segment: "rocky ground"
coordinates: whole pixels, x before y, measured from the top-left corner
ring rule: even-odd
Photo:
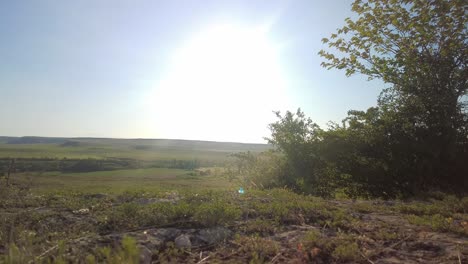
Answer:
[[[429,202],[325,200],[298,196],[280,191],[279,194],[263,192],[243,197],[232,195],[223,198],[221,207],[233,207],[238,214],[223,210],[217,212],[218,200],[226,194],[195,194],[191,196],[173,193],[155,197],[143,195],[112,196],[105,194],[96,194],[91,197],[78,196],[66,200],[63,196],[40,196],[26,195],[11,201],[4,200],[0,208],[1,221],[0,262],[11,263],[81,262],[118,263],[123,261],[141,263],[468,263],[468,218],[463,204],[451,205],[464,200],[445,199]],[[176,208],[169,217],[145,222],[140,218],[151,217],[159,212],[169,215],[167,208]],[[197,210],[205,210],[200,216]],[[227,214],[231,219],[223,218]]]

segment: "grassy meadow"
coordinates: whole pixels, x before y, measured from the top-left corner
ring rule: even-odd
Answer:
[[[232,153],[246,151],[260,152],[270,148],[268,145],[260,144],[253,144],[210,142],[183,140],[133,139],[119,139],[73,138],[69,139],[65,138],[51,138],[29,137],[18,138],[4,137],[0,137],[0,158],[46,158],[61,159],[65,158],[72,159],[95,159],[118,158],[132,159],[149,161],[154,160],[185,159],[197,159],[222,163],[226,158],[226,156]]]
[[[270,149],[268,145],[167,140],[67,139],[45,138],[0,138],[0,172],[4,177],[0,181],[0,263],[418,263],[462,263],[468,259],[468,199],[435,192],[420,200],[353,200],[337,194],[334,200],[295,193],[286,189],[246,189],[244,194],[238,194],[239,182],[229,180],[224,171],[230,165],[230,154],[247,151],[258,153]],[[15,159],[16,172],[11,174],[10,185],[6,186],[5,176],[12,159]]]
[[[74,191],[86,193],[91,193],[95,192],[104,193],[119,193],[129,191],[168,191],[193,188],[200,189],[220,189],[235,188],[232,183],[221,177],[214,175],[199,176],[187,170],[162,168],[147,168],[143,169],[118,170],[110,171],[84,172],[73,173],[63,172],[37,172],[21,173],[14,176],[16,182],[31,187],[32,192],[45,193],[53,191]]]
[[[0,138],[0,160],[3,160],[3,171],[5,171],[11,159],[16,159],[16,166],[17,172],[11,177],[13,181],[30,186],[32,191],[39,192],[60,191],[99,192],[113,193],[131,190],[162,190],[188,188],[212,188],[219,189],[234,188],[233,184],[220,175],[228,161],[230,154],[242,151],[260,152],[269,148],[267,145],[257,144],[225,143],[179,140],[155,140],[137,139],[133,140],[103,139],[95,139],[35,138],[4,138]],[[60,168],[60,163],[97,162],[104,165],[98,168],[66,169]]]

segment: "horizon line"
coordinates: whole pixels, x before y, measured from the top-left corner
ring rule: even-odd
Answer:
[[[204,142],[223,143],[249,144],[269,145],[271,145],[267,143],[251,142],[247,142],[225,141],[207,140],[191,139],[169,138],[136,138],[114,137],[91,137],[93,136],[86,137],[74,136],[70,137],[56,136],[30,136],[32,135],[26,136],[6,136],[0,135],[0,138],[4,137],[7,138],[23,138],[27,137],[34,138],[46,138],[67,139],[106,139],[127,140],[163,140],[194,141]]]

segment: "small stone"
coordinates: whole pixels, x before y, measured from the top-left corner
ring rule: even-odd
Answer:
[[[147,230],[150,235],[164,242],[172,241],[181,234],[181,231],[179,229],[173,228],[163,228],[159,229]]]
[[[147,247],[140,245],[138,246],[139,252],[139,263],[142,264],[150,264],[152,260],[152,253]]]
[[[231,232],[229,229],[222,227],[216,227],[214,228],[203,229],[201,230],[200,231],[198,235],[198,238],[208,244],[216,244],[221,242],[225,240],[230,236],[231,236]]]
[[[175,240],[175,246],[178,248],[191,248],[191,243],[190,239],[188,235],[179,235]]]
[[[75,214],[84,215],[89,214],[90,210],[87,208],[82,208],[84,209],[74,210],[73,213]]]

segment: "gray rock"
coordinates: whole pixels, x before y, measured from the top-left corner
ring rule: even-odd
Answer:
[[[153,229],[147,230],[147,234],[151,235],[156,238],[165,242],[170,241],[172,241],[181,234],[181,230],[174,228],[162,228],[158,229]]]
[[[147,237],[139,238],[139,242],[146,246],[149,250],[155,251],[159,249],[164,243],[165,242],[156,237],[148,236]]]
[[[187,235],[181,235],[177,237],[174,242],[175,242],[175,246],[178,248],[191,248],[192,244],[191,245],[190,237]]]
[[[216,227],[212,228],[209,228],[200,230],[197,236],[197,238],[208,244],[214,244],[219,243],[225,240],[229,237],[230,237],[232,233],[229,229],[222,227]]]
[[[90,213],[90,210],[87,208],[83,208],[81,209],[72,211],[74,215],[75,214],[82,215],[86,215]]]
[[[140,256],[139,259],[139,263],[142,264],[151,264],[152,258],[152,253],[147,247],[140,245],[138,247]]]

